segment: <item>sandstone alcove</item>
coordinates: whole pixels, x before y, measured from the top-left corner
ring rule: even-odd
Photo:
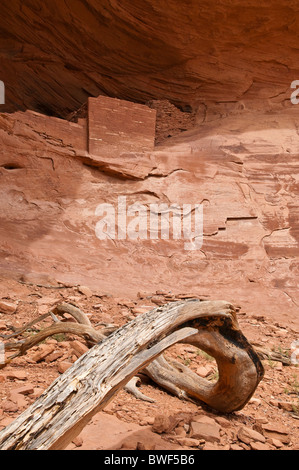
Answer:
[[[116,323],[120,329],[158,306],[191,299],[214,303],[221,299],[233,306],[240,328],[266,369],[266,377],[252,399],[244,400],[244,415],[236,415],[227,422],[217,418],[216,428],[221,425],[224,438],[216,437],[217,447],[245,447],[295,448],[298,432],[294,423],[298,415],[298,381],[296,368],[289,360],[299,333],[298,313],[299,299],[298,152],[299,106],[291,99],[293,82],[299,79],[298,57],[298,1],[259,0],[179,1],[53,0],[49,2],[15,0],[1,5],[0,34],[0,83],[5,84],[5,103],[0,105],[0,333],[5,341],[19,329],[41,318],[60,302],[68,302],[90,315],[92,325]],[[197,250],[186,250],[184,237],[129,239],[113,237],[102,240],[96,237],[97,207],[104,203],[116,208],[120,198],[125,198],[128,206],[139,204],[149,213],[151,205],[203,207],[203,236]],[[56,361],[30,362],[30,354],[16,357],[0,377],[4,422],[33,406],[34,386],[25,397],[13,394],[16,377],[13,369],[25,369],[36,386],[41,379],[43,391],[51,385],[50,378],[60,380],[62,344],[52,338]],[[131,402],[121,386],[120,393],[115,399],[115,420],[142,421],[142,405]],[[160,408],[194,411],[191,402],[182,404],[147,384],[146,391],[165,400]],[[199,357],[191,348],[181,354],[179,368],[200,366]],[[78,358],[70,347],[77,327],[73,322],[72,331],[65,339],[66,360],[75,363]],[[177,425],[184,439],[191,439],[192,421]],[[262,437],[243,429],[239,435],[236,422],[245,426],[259,428]],[[277,431],[286,422],[295,438]],[[33,323],[33,333],[39,335],[44,329]],[[123,413],[127,399],[132,409]],[[163,359],[156,359],[162,371]]]

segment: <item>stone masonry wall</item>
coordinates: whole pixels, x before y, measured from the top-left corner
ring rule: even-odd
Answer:
[[[88,138],[89,144],[89,153],[95,155],[118,155],[125,152],[140,152],[150,150],[154,147],[155,137],[156,111],[144,105],[122,100],[101,96],[97,98],[89,98],[88,103],[88,124],[89,134]]]
[[[72,151],[88,152],[94,156],[117,156],[123,153],[131,152],[136,153],[152,150],[155,142],[156,111],[144,105],[126,101],[100,96],[101,97],[88,99],[88,111],[87,118],[80,118],[75,122],[47,116],[33,111],[19,112],[13,114],[14,118],[13,128],[16,133],[24,131],[24,125],[33,136],[37,134],[47,143],[67,148]]]

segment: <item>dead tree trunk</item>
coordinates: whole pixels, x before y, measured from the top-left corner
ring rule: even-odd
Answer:
[[[206,301],[190,300],[166,305],[139,316],[93,347],[82,356],[62,375],[24,412],[13,422],[0,432],[0,450],[31,450],[64,449],[96,413],[103,409],[121,388],[138,372],[144,369],[166,388],[176,387],[176,391],[198,398],[216,409],[228,412],[242,408],[251,397],[263,375],[263,367],[256,353],[240,331],[233,306],[223,301]],[[216,358],[219,371],[219,381],[214,385],[203,379],[183,366],[165,364],[162,357],[154,361],[164,350],[177,342],[185,342],[196,345]]]

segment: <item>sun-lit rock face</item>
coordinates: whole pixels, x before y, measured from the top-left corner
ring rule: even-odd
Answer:
[[[285,2],[277,0],[218,0],[190,0],[182,2],[177,0],[131,0],[126,2],[115,0],[53,0],[49,2],[16,0],[1,3],[0,35],[1,41],[0,54],[1,78],[6,86],[6,112],[31,109],[47,114],[64,117],[87,101],[88,97],[102,94],[139,102],[155,99],[166,99],[186,109],[200,110],[200,115],[207,112],[217,116],[246,106],[263,107],[282,105],[289,94],[291,81],[299,78],[298,51],[298,31],[299,5],[296,0]]]

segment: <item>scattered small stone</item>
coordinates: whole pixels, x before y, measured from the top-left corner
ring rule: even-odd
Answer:
[[[244,450],[243,447],[240,446],[236,444],[231,444],[230,446],[230,450],[238,451],[243,450]]]
[[[1,428],[3,428],[7,426],[13,422],[15,418],[14,417],[10,417],[6,416],[5,418],[1,419],[0,425],[1,423]]]
[[[174,301],[176,299],[175,296],[176,295],[170,294],[166,294],[168,295],[164,295],[165,300],[170,301]]]
[[[136,318],[132,315],[127,313],[125,314],[124,315],[125,319],[126,317],[127,322],[129,322],[135,319]]]
[[[239,443],[239,444],[243,450],[251,450],[251,447],[248,445],[242,442]]]
[[[238,439],[244,443],[246,444],[250,444],[253,442],[260,442],[265,443],[266,441],[265,437],[260,433],[248,427],[242,426],[239,430],[237,434]]]
[[[164,296],[169,294],[169,292],[167,291],[161,290],[157,290],[156,293],[156,295],[160,296]]]
[[[231,426],[231,422],[227,419],[221,416],[217,417],[216,416],[215,421],[223,428],[229,428]]]
[[[162,415],[157,415],[154,420],[154,422],[152,426],[152,431],[156,433],[161,434],[167,432],[170,426],[170,420],[168,416]]]
[[[62,361],[58,363],[58,372],[62,374],[71,366],[72,366],[72,363],[70,362]]]
[[[71,288],[75,287],[73,283],[69,282],[60,282],[61,286],[64,286],[66,288]]]
[[[48,338],[47,340],[47,344],[52,344],[57,345],[58,341],[54,338]]]
[[[81,447],[83,444],[83,438],[80,436],[76,436],[78,437],[75,437],[72,441],[73,444],[77,447]]]
[[[0,330],[6,330],[7,326],[6,328],[6,322],[2,321],[0,321]]]
[[[27,402],[23,395],[19,394],[21,393],[16,393],[15,391],[11,391],[10,394],[10,400],[16,404],[17,404],[19,410],[21,408],[26,408],[27,406]]]
[[[275,447],[279,449],[283,447],[284,444],[279,440],[274,438],[270,438],[268,442]]]
[[[263,434],[268,438],[276,439],[280,440],[283,444],[289,444],[290,442],[290,437],[287,430],[279,424],[269,424],[271,423],[262,425],[263,430]]]
[[[184,293],[176,295],[177,298],[182,300],[186,299],[190,299],[194,298],[197,299],[198,297],[198,295],[197,294],[189,293]]]
[[[271,446],[267,445],[267,444],[256,441],[255,443],[254,441],[250,443],[250,446],[252,450],[261,451],[271,450]]]
[[[284,401],[278,401],[278,407],[283,410],[291,412],[295,409],[296,405],[295,403]]]
[[[62,348],[64,351],[69,348],[70,344],[68,341],[60,341],[58,344],[60,348]]]
[[[164,305],[165,303],[165,299],[162,297],[157,296],[153,296],[151,299],[152,302],[159,306]]]
[[[197,420],[190,423],[190,437],[197,439],[203,439],[206,441],[214,443],[216,442],[220,442],[220,425],[213,419],[205,416],[201,416]]]
[[[288,331],[285,329],[280,329],[274,333],[276,334],[274,335],[281,337],[286,337],[288,335]]]
[[[11,400],[4,400],[3,402],[2,400],[1,406],[3,410],[3,411],[8,412],[17,412],[19,409],[18,404],[14,402]]]
[[[31,359],[36,362],[40,362],[43,360],[49,355],[54,352],[55,348],[56,347],[52,344],[43,344],[41,345],[40,345],[36,353],[31,356]]]
[[[32,394],[32,398],[36,399],[36,398],[40,397],[43,392],[44,391],[40,388],[34,388],[34,393]]]
[[[204,444],[204,441],[200,441],[199,439],[190,438],[186,437],[181,437],[183,438],[177,438],[176,441],[181,445],[187,447],[199,447],[201,443]]]
[[[26,362],[30,364],[35,364],[35,361],[27,354],[24,359],[25,359]]]
[[[155,418],[153,417],[146,417],[145,420],[146,421],[148,425],[153,425],[155,421]]]
[[[150,310],[149,308],[135,307],[133,308],[131,309],[133,310],[131,310],[133,314],[137,315],[138,314],[142,314],[146,313]]]
[[[261,400],[257,398],[253,397],[249,400],[249,403],[254,404],[258,406],[261,404]]]
[[[25,385],[12,390],[12,393],[15,393],[25,395],[29,395],[34,393],[34,386],[30,383],[28,383]]]
[[[147,420],[142,419],[139,421],[139,425],[142,426],[147,426],[148,424]]]
[[[102,310],[102,306],[103,308],[102,304],[98,303],[100,304],[96,304],[92,306],[93,309],[98,310]]]
[[[118,301],[118,305],[126,307],[129,309],[131,309],[135,307],[135,303],[131,301],[129,301],[125,299],[119,299]]]
[[[214,444],[208,442],[204,445],[203,450],[208,451],[214,451],[223,450]]]
[[[183,426],[179,425],[181,426],[177,426],[174,431],[177,436],[183,438],[181,437],[186,437],[186,432]]]
[[[68,297],[68,301],[72,303],[76,306],[78,306],[80,302],[82,299],[80,295],[76,296],[70,296]]]
[[[194,417],[193,416],[193,421],[194,421],[202,423],[214,425],[217,424],[215,419],[211,417],[204,414],[199,414]],[[219,428],[221,427],[219,426],[218,426]]]
[[[88,351],[88,347],[82,343],[78,340],[75,340],[70,342],[70,346],[72,347],[74,352],[77,357],[79,357],[84,354],[84,353]]]
[[[137,296],[140,300],[146,299],[151,297],[151,294],[146,292],[139,292],[138,291]]]
[[[58,351],[55,351],[46,357],[45,360],[48,363],[53,362],[62,357],[64,354],[62,350]]]
[[[6,373],[6,377],[11,380],[20,380],[24,381],[27,380],[27,375],[25,371],[22,371],[16,370],[14,371],[10,371]]]
[[[184,423],[183,427],[184,427],[185,432],[188,433],[190,430],[190,425],[188,423]]]
[[[199,366],[196,370],[197,375],[204,378],[208,377],[213,371],[213,367]]]
[[[255,420],[256,424],[261,424],[259,425],[265,424],[269,423],[268,422],[267,418],[263,417],[257,417]]]
[[[282,362],[278,361],[276,361],[274,365],[274,368],[277,370],[281,370],[279,371],[283,370],[283,366],[284,367]]]
[[[79,292],[89,298],[93,296],[93,292],[92,291],[89,287],[85,286],[78,286],[78,292]]]
[[[15,313],[17,309],[17,305],[13,303],[4,300],[0,300],[0,312],[3,313],[7,314],[11,314]]]
[[[279,401],[275,399],[270,399],[269,402],[269,404],[273,406],[278,408],[279,404]]]
[[[137,442],[136,450],[146,450],[144,451],[151,450],[155,450],[155,445],[154,443],[146,442],[139,442],[141,441]]]

